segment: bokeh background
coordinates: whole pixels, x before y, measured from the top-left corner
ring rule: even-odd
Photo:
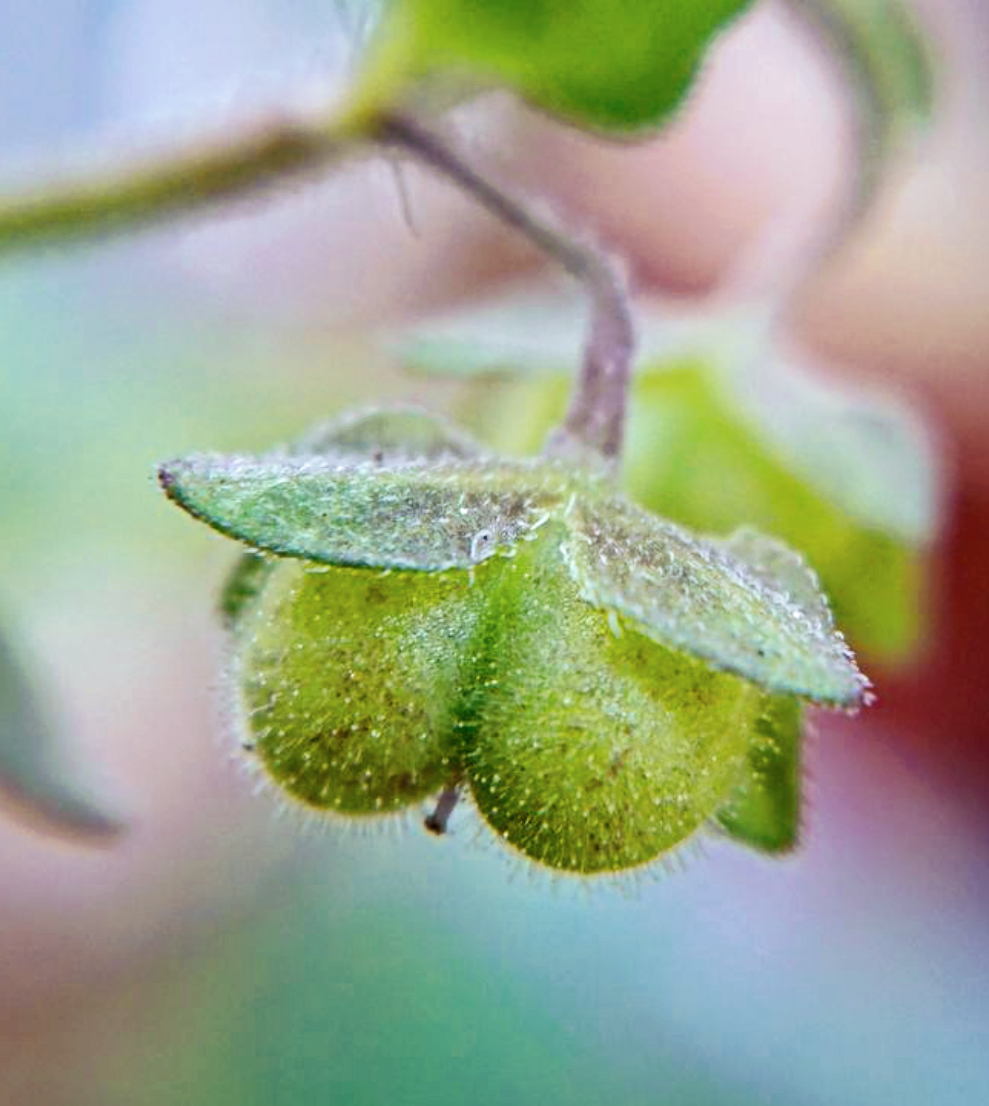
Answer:
[[[806,843],[792,859],[770,862],[715,840],[687,850],[683,861],[621,888],[535,877],[491,845],[467,815],[439,842],[414,823],[367,833],[302,825],[256,788],[231,755],[218,690],[223,648],[211,606],[232,550],[163,502],[152,479],[154,461],[195,448],[260,449],[349,404],[387,395],[456,407],[457,388],[405,378],[374,343],[374,329],[454,304],[538,268],[539,260],[442,186],[406,169],[409,225],[390,165],[378,163],[114,242],[25,254],[0,261],[0,602],[77,757],[101,776],[133,821],[125,838],[102,850],[45,836],[0,811],[0,1102],[14,1104],[424,1103],[973,1104],[989,1100],[989,688],[984,657],[989,631],[989,128],[989,12],[979,0],[918,0],[942,56],[940,117],[920,148],[902,161],[860,233],[805,292],[795,325],[804,344],[840,372],[909,391],[936,427],[947,484],[943,535],[933,555],[927,652],[907,673],[874,668],[879,704],[857,719],[818,716],[810,749]],[[608,147],[547,124],[497,97],[460,114],[463,141],[626,255],[638,288],[702,300],[776,212],[798,210],[809,226],[833,209],[849,176],[849,108],[830,70],[778,6],[764,2],[720,43],[693,102],[669,133],[636,149]],[[22,180],[36,162],[99,144],[152,147],[315,81],[346,81],[360,24],[358,5],[312,0],[0,0],[0,180]]]

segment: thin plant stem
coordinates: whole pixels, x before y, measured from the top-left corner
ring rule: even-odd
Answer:
[[[425,828],[437,835],[444,835],[447,831],[449,819],[458,803],[460,796],[460,786],[455,784],[445,788],[439,796],[433,809],[424,821]]]
[[[840,87],[850,107],[852,166],[833,210],[826,218],[813,220],[808,233],[806,211],[799,206],[775,218],[744,254],[725,283],[730,297],[765,298],[772,319],[792,313],[818,274],[858,232],[888,180],[898,148],[922,124],[924,113],[915,101],[905,100],[903,84],[892,84],[884,68],[885,39],[869,21],[869,11],[859,12],[845,0],[787,0],[787,6],[802,28],[812,36],[840,80]],[[922,99],[931,99],[933,78],[919,31],[912,25],[908,12],[898,7],[890,11],[902,22],[900,47],[915,49],[915,65],[923,90]]]
[[[893,106],[888,103],[869,43],[840,6],[823,0],[787,0],[787,5],[804,25],[823,45],[833,66],[839,73],[854,105],[852,124],[854,129],[855,165],[853,178],[848,189],[840,221],[832,240],[835,248],[847,238],[870,207],[881,187],[889,167],[891,148],[895,145],[897,116]]]
[[[366,123],[357,116],[332,116],[328,111],[309,114],[271,113],[246,120],[232,134],[228,128],[199,139],[189,147],[123,163],[110,169],[79,170],[61,175],[51,184],[0,197],[0,253],[25,248],[47,240],[90,237],[123,230],[253,192],[282,185],[288,177],[321,169],[353,152],[360,145]]]
[[[546,453],[590,463],[601,462],[616,470],[623,444],[625,411],[634,343],[634,330],[623,276],[616,264],[593,246],[577,238],[468,164],[443,138],[408,117],[356,110],[335,115],[323,107],[309,113],[282,113],[246,120],[236,131],[211,134],[188,147],[105,170],[78,171],[44,187],[0,197],[0,253],[50,240],[93,236],[155,221],[283,183],[288,177],[314,171],[372,144],[405,152],[454,183],[505,224],[525,236],[583,286],[590,301],[590,315],[581,369],[565,420],[547,442]]]
[[[616,264],[594,247],[574,237],[556,223],[535,213],[530,202],[520,199],[467,163],[446,140],[407,117],[389,116],[380,121],[376,135],[380,142],[403,150],[455,184],[506,225],[521,233],[583,286],[590,300],[590,317],[581,370],[564,422],[547,443],[547,453],[585,460],[601,459],[616,467],[622,450],[625,412],[635,338],[624,278]]]

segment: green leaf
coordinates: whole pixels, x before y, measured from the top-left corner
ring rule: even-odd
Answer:
[[[396,405],[346,413],[318,426],[290,446],[288,452],[299,455],[331,455],[345,462],[366,462],[376,464],[393,464],[413,460],[465,459],[480,456],[481,448],[445,418],[413,406]],[[231,628],[248,602],[257,596],[274,565],[271,559],[254,552],[243,553],[223,586],[219,606],[226,625]]]
[[[923,551],[936,527],[937,504],[935,459],[916,418],[896,405],[821,382],[767,357],[761,366],[725,372],[705,361],[650,369],[640,376],[630,429],[625,481],[632,495],[646,506],[690,527],[719,532],[748,522],[800,549],[819,576],[838,623],[859,649],[891,659],[904,658],[919,639]]]
[[[627,427],[623,480],[632,497],[658,514],[700,532],[724,533],[747,522],[799,549],[818,573],[839,625],[860,649],[891,660],[904,659],[920,639],[924,552],[939,524],[938,468],[929,437],[917,414],[889,395],[865,391],[805,369],[792,354],[780,351],[759,314],[674,313],[648,304],[639,313],[640,348]],[[561,419],[584,325],[582,306],[571,296],[536,289],[530,307],[516,294],[411,328],[392,341],[405,361],[419,371],[502,377],[478,386],[478,432],[507,452],[526,452],[541,446],[549,427]]]
[[[707,540],[655,518],[609,490],[600,480],[544,463],[474,462],[404,463],[393,466],[340,464],[338,458],[277,456],[267,459],[207,456],[172,462],[161,471],[166,492],[195,516],[263,551],[328,564],[423,570],[471,569],[495,553],[516,556],[520,542],[534,539],[543,525],[561,519],[568,530],[562,549],[585,602],[631,620],[659,644],[691,654],[770,689],[847,707],[860,703],[867,685],[833,623],[814,576],[791,551],[756,535],[741,533],[725,544]],[[240,610],[244,595],[254,596],[263,567],[255,561],[225,597],[226,608]]]
[[[793,699],[774,697],[765,701],[764,712],[757,720],[749,743],[742,780],[734,788],[727,803],[717,811],[716,820],[720,827],[735,840],[766,852],[777,853],[788,851],[797,845],[800,827],[801,768],[800,753],[802,713],[799,703]]]
[[[241,554],[229,574],[222,588],[218,606],[225,626],[229,629],[233,628],[246,608],[261,592],[276,563],[275,559],[251,550]]]
[[[413,405],[393,405],[347,412],[320,425],[293,443],[289,452],[298,455],[331,455],[347,461],[392,465],[410,461],[466,460],[480,456],[486,451],[446,418]]]
[[[938,510],[935,463],[924,425],[913,411],[894,395],[845,384],[807,368],[786,351],[773,352],[753,362],[724,368],[720,380],[713,373],[705,383],[711,406],[732,404],[736,421],[773,458],[785,464],[801,479],[858,524],[883,531],[902,542],[917,546],[928,542],[936,530]]]
[[[744,564],[756,579],[774,591],[782,595],[803,612],[806,618],[823,627],[833,629],[832,616],[816,575],[799,554],[782,543],[747,526],[738,529],[717,543]]]
[[[548,509],[558,504],[564,481],[561,472],[547,466],[472,463],[409,464],[389,469],[373,464],[340,464],[332,458],[276,456],[267,459],[214,455],[200,455],[168,463],[160,469],[160,481],[168,496],[194,516],[225,534],[270,553],[328,563],[436,571],[454,567],[469,568],[497,552],[508,549],[545,520]]]
[[[819,592],[792,588],[789,579],[775,580],[771,566],[754,570],[746,564],[732,555],[731,545],[703,540],[674,525],[660,520],[616,496],[609,500],[575,503],[569,515],[570,533],[564,552],[583,599],[595,606],[610,609],[632,621],[638,630],[664,646],[686,652],[756,682],[769,690],[803,696],[821,703],[851,707],[861,703],[867,684],[842,638],[835,633],[829,611]]]
[[[648,862],[685,840],[712,815],[739,774],[764,696],[751,684],[660,646],[630,629],[617,638],[607,612],[583,603],[560,556],[562,529],[554,525],[511,560],[497,562],[487,570],[493,595],[482,659],[473,673],[474,694],[462,751],[478,810],[503,841],[533,860],[561,870],[585,874],[621,870]]]
[[[448,73],[479,83],[510,86],[538,106],[582,126],[624,133],[658,125],[676,108],[687,92],[711,37],[748,6],[748,0],[452,0],[393,0],[391,18],[385,22],[384,59],[371,72],[390,66],[417,74]]]
[[[10,809],[41,829],[69,837],[98,841],[112,838],[122,831],[123,823],[88,782],[88,775],[74,760],[46,712],[9,640],[0,632],[0,797],[12,800]]]
[[[245,744],[256,751],[275,783],[299,800],[316,808],[351,814],[389,813],[426,797],[459,777],[452,719],[464,651],[483,603],[483,592],[463,573],[449,575],[323,567],[296,561],[279,561],[260,598],[244,615],[231,676],[242,709]]]

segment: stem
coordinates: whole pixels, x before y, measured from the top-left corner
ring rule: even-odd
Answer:
[[[849,182],[830,217],[806,235],[799,230],[806,222],[801,210],[774,222],[745,255],[727,284],[737,292],[770,291],[777,315],[792,309],[800,294],[819,271],[858,230],[886,182],[895,152],[903,139],[931,110],[933,77],[921,34],[906,10],[894,0],[873,12],[869,5],[857,9],[853,0],[787,0],[787,6],[827,55],[850,102],[853,133],[853,164]]]
[[[398,146],[454,183],[505,224],[519,232],[556,261],[585,288],[590,302],[590,318],[581,371],[564,422],[547,443],[546,453],[588,460],[588,453],[616,464],[622,449],[625,411],[634,345],[634,330],[623,276],[613,262],[590,245],[583,243],[549,220],[539,217],[527,203],[511,195],[464,161],[443,139],[406,117],[388,116],[380,122],[376,138],[384,144]]]
[[[356,116],[332,116],[327,110],[308,115],[268,114],[247,121],[233,134],[217,132],[186,148],[126,164],[108,171],[75,172],[46,187],[0,197],[0,252],[16,250],[50,238],[84,237],[120,230],[282,183],[286,177],[319,168],[352,152],[366,129]]]
[[[882,54],[890,43],[868,23],[868,11],[856,17],[854,6],[846,11],[846,0],[788,0],[788,5],[811,33],[821,40],[835,67],[847,83],[855,108],[853,119],[856,156],[855,176],[845,204],[845,225],[851,230],[869,208],[884,180],[905,115],[916,115],[916,105],[902,102],[904,90],[899,83],[891,85]],[[916,49],[919,55],[912,62],[919,69],[926,68],[926,59],[922,56],[917,30],[907,23],[907,16],[897,8],[886,17],[899,19],[894,45],[897,50]],[[924,79],[929,82],[930,74],[925,72]]]
[[[322,107],[309,113],[270,115],[246,121],[234,134],[216,133],[187,148],[101,172],[77,172],[53,185],[0,198],[0,253],[52,238],[82,237],[119,230],[173,215],[281,183],[288,176],[314,170],[353,152],[365,140],[401,149],[459,186],[501,221],[525,236],[582,284],[590,299],[590,318],[580,375],[565,420],[547,442],[546,453],[590,463],[598,459],[615,466],[621,454],[634,333],[624,280],[617,266],[593,247],[577,239],[475,170],[439,137],[406,117],[380,116],[359,108],[336,115]]]
[[[425,818],[424,823],[426,829],[437,835],[442,835],[446,833],[450,817],[460,798],[460,790],[458,785],[451,785],[444,789],[441,793],[432,812]]]

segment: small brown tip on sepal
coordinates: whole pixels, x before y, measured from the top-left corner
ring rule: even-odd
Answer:
[[[430,832],[438,836],[446,835],[449,819],[459,800],[460,792],[458,784],[445,788],[438,798],[434,809],[424,818],[424,826]]]
[[[175,482],[175,478],[167,463],[157,467],[157,479],[160,486],[167,495],[171,495],[171,490]]]

